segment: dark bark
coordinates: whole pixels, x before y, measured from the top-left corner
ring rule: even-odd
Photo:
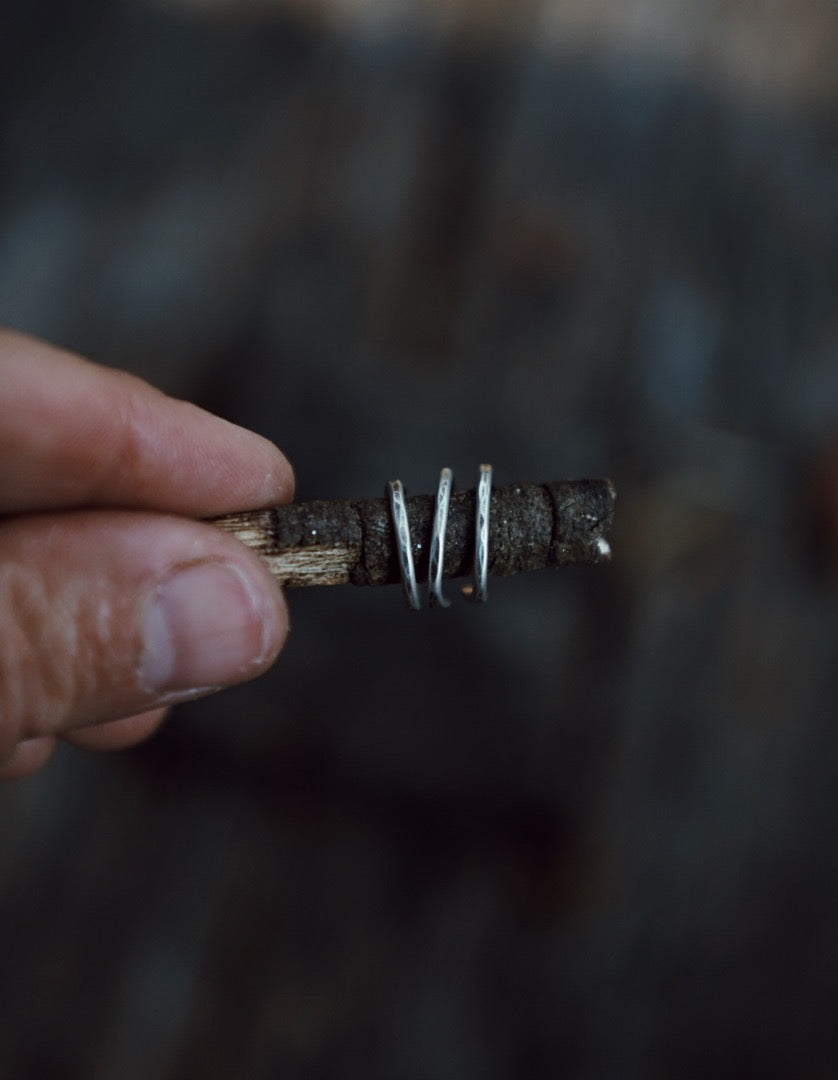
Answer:
[[[400,578],[389,505],[385,499],[320,501],[284,506],[250,515],[231,515],[216,521],[272,560],[278,577],[287,584],[304,584],[350,582],[356,585],[380,585],[396,583]],[[578,480],[538,484],[522,483],[493,488],[489,524],[489,574],[500,576],[543,568],[608,561],[611,551],[605,538],[612,524],[615,490],[609,480]],[[444,548],[444,576],[449,579],[472,573],[475,539],[475,490],[452,494]],[[427,578],[435,496],[421,495],[406,499],[417,578],[421,581]],[[317,574],[318,555],[328,555],[333,566],[337,552],[340,572]],[[287,555],[305,568],[284,574],[281,561]]]

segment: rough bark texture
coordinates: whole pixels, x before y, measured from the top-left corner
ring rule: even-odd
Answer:
[[[353,501],[315,501],[260,511],[239,513],[214,519],[214,524],[229,531],[264,557],[281,583],[290,586],[325,584],[386,585],[401,580],[387,499]],[[564,565],[601,563],[610,559],[610,548],[605,538],[611,526],[616,492],[610,480],[575,480],[541,484],[521,483],[493,488],[489,524],[489,573],[498,576]],[[475,539],[475,490],[452,494],[445,539],[444,576],[451,579],[472,573]],[[434,495],[408,496],[407,506],[417,578],[426,580],[435,502]]]

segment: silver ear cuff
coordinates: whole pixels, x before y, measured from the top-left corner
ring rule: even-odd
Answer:
[[[476,501],[476,534],[474,572],[474,586],[473,599],[477,602],[486,602],[487,598],[489,527],[489,518],[491,497],[492,469],[491,465],[481,464]]]
[[[450,606],[450,601],[444,597],[442,590],[444,551],[444,546],[450,497],[453,481],[453,471],[446,467],[441,470],[437,493],[429,559],[429,606],[437,605],[444,607]]]
[[[429,606],[450,607],[450,602],[443,594],[444,555],[449,503],[453,484],[453,471],[446,467],[441,470],[436,499],[429,558],[428,592]],[[463,593],[477,602],[485,602],[487,598],[489,551],[489,522],[491,499],[492,469],[491,465],[481,464],[476,496],[475,545],[473,583],[463,588]],[[404,488],[400,480],[388,482],[386,490],[389,502],[402,583],[408,606],[415,611],[420,608],[419,588],[416,576]]]
[[[400,480],[388,482],[387,489],[396,544],[401,577],[407,603],[411,609],[419,610],[421,606],[413,559],[410,531],[403,485]]]

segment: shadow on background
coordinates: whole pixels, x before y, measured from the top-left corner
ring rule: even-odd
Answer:
[[[833,6],[780,4],[744,29],[726,8],[647,4],[648,36],[621,21],[621,5],[529,4],[264,5],[10,4],[0,16],[8,58],[0,84],[0,320],[140,375],[275,439],[297,467],[300,498],[376,495],[396,475],[415,493],[431,490],[443,463],[468,485],[479,461],[492,460],[499,482],[609,474],[619,488],[614,566],[494,582],[488,607],[407,614],[397,590],[312,590],[291,596],[294,632],[275,671],[256,683],[180,710],[160,736],[130,755],[92,758],[66,748],[40,777],[3,787],[0,896],[6,974],[0,985],[0,1060],[8,1077],[580,1077],[829,1076],[838,1066],[836,1038],[836,575],[838,571],[838,262],[838,80],[818,59],[838,37]],[[799,45],[791,60],[770,36]]]

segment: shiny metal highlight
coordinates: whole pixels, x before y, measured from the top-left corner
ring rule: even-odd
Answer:
[[[447,525],[448,509],[453,482],[453,471],[446,467],[441,470],[437,494],[429,560],[429,605],[446,607],[450,606],[450,601],[444,597],[442,590],[445,538]]]
[[[476,506],[474,576],[472,599],[477,602],[486,602],[487,596],[489,553],[489,520],[491,500],[492,466],[481,463],[476,498]]]
[[[405,493],[401,480],[389,481],[386,490],[390,505],[392,520],[398,555],[399,564],[406,601],[411,609],[419,610],[421,606],[413,558],[409,523],[407,514]]]
[[[462,588],[462,593],[477,603],[487,600],[489,563],[489,524],[493,470],[490,465],[481,464],[476,494],[475,525],[475,545],[472,583]],[[385,490],[388,497],[402,583],[407,603],[412,610],[419,610],[421,606],[408,518],[406,497],[401,480],[389,481]],[[428,598],[430,606],[450,607],[450,601],[443,595],[444,557],[449,505],[453,486],[453,471],[446,467],[441,470],[436,500],[429,555],[428,582]]]

